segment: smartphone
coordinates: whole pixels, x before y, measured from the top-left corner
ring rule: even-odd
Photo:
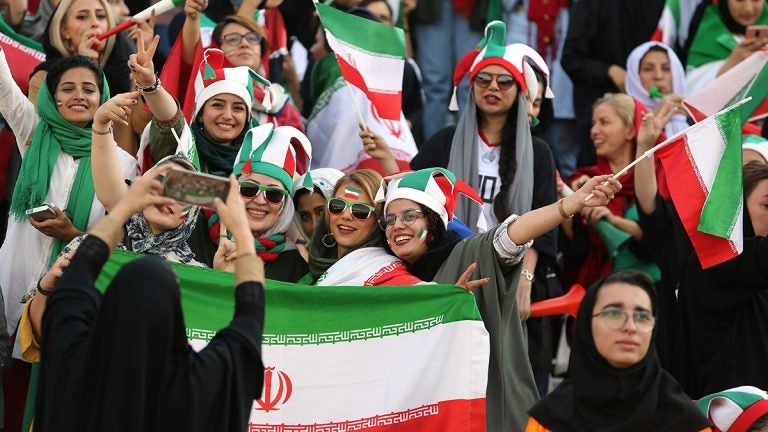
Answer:
[[[172,169],[166,172],[163,180],[164,190],[164,195],[172,198],[181,203],[196,205],[213,209],[214,207],[214,198],[219,197],[222,201],[226,201],[229,191],[230,184],[229,179],[204,173],[200,173],[192,171],[179,169]]]
[[[751,25],[746,28],[745,37],[747,39],[765,39],[768,34],[768,26],[764,25]]]
[[[56,218],[56,214],[54,210],[50,204],[44,204],[44,205],[26,210],[25,212],[27,216],[38,222],[43,222],[43,221]]]

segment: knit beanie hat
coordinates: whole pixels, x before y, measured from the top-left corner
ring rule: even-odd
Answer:
[[[389,204],[396,199],[408,199],[426,206],[438,214],[446,227],[453,216],[459,192],[463,194],[482,206],[483,202],[479,194],[466,183],[458,179],[451,171],[441,168],[428,168],[412,172],[396,174],[385,179],[390,180],[388,184],[384,209],[385,213]]]
[[[476,48],[465,55],[458,63],[455,69],[453,80],[454,85],[452,98],[449,107],[453,111],[458,111],[458,105],[456,95],[457,87],[465,75],[469,72],[469,80],[473,80],[476,74],[488,65],[499,65],[508,70],[517,81],[520,91],[527,95],[531,101],[535,100],[538,89],[538,82],[532,66],[525,60],[531,61],[545,77],[549,77],[549,69],[545,61],[537,51],[526,45],[518,43],[505,46],[506,30],[506,24],[499,20],[490,22],[486,27],[484,38],[479,42]],[[554,96],[547,79],[546,88],[544,95],[547,99]]]
[[[768,162],[768,140],[762,137],[755,135],[749,135],[743,136],[743,143],[742,150],[752,150],[758,153]]]
[[[247,106],[249,118],[253,103],[254,91],[253,80],[265,87],[270,87],[270,82],[245,66],[229,68],[223,67],[224,61],[224,53],[218,49],[210,48],[205,50],[195,82],[195,105],[192,117],[195,118],[204,104],[214,96],[223,93],[232,94],[242,99]],[[259,92],[264,95],[261,104],[269,109],[271,104],[269,91]]]
[[[745,432],[762,416],[768,414],[768,393],[752,386],[742,386],[709,395],[697,401],[697,405],[715,427],[714,432]]]
[[[304,134],[292,126],[282,126],[276,127],[270,123],[249,129],[246,133],[241,147],[236,158],[233,172],[237,176],[242,174],[259,173],[275,178],[291,193],[293,192],[294,180],[308,171],[311,159],[311,144]]]

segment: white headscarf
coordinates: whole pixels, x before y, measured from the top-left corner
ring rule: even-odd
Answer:
[[[651,111],[652,111],[660,101],[659,99],[651,99],[648,92],[641,83],[639,76],[639,69],[641,60],[648,52],[654,46],[662,48],[666,51],[669,58],[672,76],[672,92],[683,97],[687,96],[685,76],[684,69],[679,59],[672,49],[660,42],[651,41],[643,43],[634,49],[630,54],[627,60],[626,69],[626,78],[625,85],[627,94],[637,99]],[[670,120],[665,127],[665,134],[669,137],[683,130],[688,127],[685,115],[679,114],[675,114]]]

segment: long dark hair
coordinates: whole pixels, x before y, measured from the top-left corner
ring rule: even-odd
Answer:
[[[507,118],[502,130],[499,166],[499,177],[501,181],[500,191],[493,200],[493,210],[497,220],[502,221],[508,217],[508,207],[506,197],[506,192],[511,185],[517,168],[516,149],[517,115],[518,117],[519,102],[517,98],[526,97],[517,85],[518,92],[517,97],[507,114]],[[480,112],[478,109],[478,124],[482,124],[483,120]]]
[[[104,74],[102,70],[94,61],[87,57],[79,55],[75,55],[62,58],[53,64],[48,72],[46,81],[48,90],[53,97],[63,74],[68,71],[75,68],[85,68],[92,71],[95,75],[99,92],[101,92],[104,84]]]

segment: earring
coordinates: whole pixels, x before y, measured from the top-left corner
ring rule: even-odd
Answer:
[[[329,248],[333,247],[337,245],[337,243],[335,239],[331,233],[326,233],[321,239],[321,244],[327,248]]]

